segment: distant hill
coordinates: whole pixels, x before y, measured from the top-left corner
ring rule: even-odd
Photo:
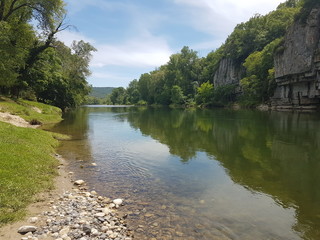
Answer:
[[[111,93],[114,88],[112,87],[92,87],[92,90],[90,94],[89,95],[93,97],[100,98],[104,98],[107,96],[105,95],[111,94]]]

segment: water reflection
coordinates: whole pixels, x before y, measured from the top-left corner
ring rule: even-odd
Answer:
[[[161,239],[228,239],[320,239],[320,161],[319,157],[320,129],[319,115],[315,114],[267,113],[248,111],[208,110],[186,110],[158,108],[83,108],[66,116],[66,121],[54,130],[73,135],[74,141],[69,141],[62,145],[61,151],[68,159],[81,160],[89,164],[81,169],[77,168],[77,172],[98,190],[116,196],[120,195],[132,200],[127,210],[132,212],[129,218],[138,225],[149,225],[148,237],[156,236]],[[97,169],[90,166],[92,160],[101,166]],[[139,239],[147,235],[144,230]],[[71,166],[78,167],[76,160]]]
[[[232,111],[220,110],[216,111],[202,110],[184,110],[149,109],[147,110],[135,111],[126,116],[132,126],[141,130],[143,134],[149,135],[167,145],[171,153],[179,156],[183,162],[187,162],[195,156],[197,151],[203,151],[215,157],[227,170],[230,177],[236,182],[250,189],[268,194],[284,207],[295,207],[298,221],[295,227],[296,231],[302,232],[307,239],[320,239],[320,157],[319,146],[320,142],[319,119],[317,115],[297,113],[298,114],[272,112],[266,113],[247,111]]]

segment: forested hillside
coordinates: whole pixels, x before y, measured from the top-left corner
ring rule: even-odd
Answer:
[[[114,88],[112,87],[92,87],[91,91],[89,95],[93,97],[100,98],[105,98],[107,94],[108,95],[111,94],[111,93]]]
[[[143,104],[186,105],[221,106],[236,101],[247,106],[268,102],[273,95],[276,87],[274,61],[275,55],[283,51],[284,45],[284,37],[289,27],[295,22],[300,22],[307,18],[312,8],[320,4],[318,0],[288,0],[278,6],[277,9],[264,16],[257,14],[245,22],[238,24],[222,46],[211,52],[205,58],[199,58],[197,52],[185,46],[180,52],[172,55],[168,63],[151,72],[142,74],[139,79],[133,80],[126,89],[122,88],[115,89],[111,95],[111,101],[115,104]]]
[[[0,0],[0,54],[1,58],[0,67],[0,94],[16,97],[22,97],[47,103],[63,108],[70,107],[74,107],[82,103],[83,97],[89,93],[90,88],[85,78],[90,74],[89,68],[89,63],[92,51],[96,51],[94,47],[84,41],[74,42],[70,48],[56,39],[57,33],[70,27],[63,22],[66,17],[65,6],[63,0]]]

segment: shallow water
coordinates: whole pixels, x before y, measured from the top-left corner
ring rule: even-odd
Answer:
[[[126,205],[121,209],[128,214],[128,224],[136,230],[136,239],[206,239],[306,239],[315,240],[320,238],[320,114],[214,110],[186,110],[158,108],[144,108],[84,107],[66,115],[65,120],[52,130],[72,135],[72,140],[63,142],[59,150],[62,155],[70,161],[70,169],[76,172],[77,177],[86,180],[90,186],[101,194],[114,198],[124,198]]]

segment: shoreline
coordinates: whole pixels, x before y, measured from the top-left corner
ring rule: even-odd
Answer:
[[[0,239],[12,240],[27,239],[36,240],[40,239],[49,240],[60,240],[79,239],[83,240],[96,239],[103,239],[108,237],[115,239],[131,240],[133,236],[131,229],[128,229],[124,219],[125,215],[122,217],[118,217],[117,210],[122,204],[122,199],[112,200],[106,197],[98,196],[96,192],[88,192],[88,188],[85,183],[77,184],[72,177],[72,173],[67,172],[68,162],[61,156],[57,154],[55,156],[59,162],[58,173],[54,180],[54,189],[39,193],[35,198],[33,203],[28,206],[26,215],[22,220],[7,224],[0,228]],[[63,211],[68,211],[71,204],[75,205],[81,203],[86,204],[79,209],[74,210],[75,217],[72,222],[61,224],[56,231],[51,223],[53,221],[55,225]],[[18,233],[18,229],[23,226],[34,226],[38,229],[33,235],[31,232],[24,234]],[[96,217],[97,219],[96,228],[90,227],[95,233],[91,232],[86,234],[82,230],[87,226],[92,225]],[[98,206],[92,213],[90,208],[88,214],[84,214],[84,209],[92,203]],[[78,232],[79,237],[71,236],[74,231]],[[76,222],[81,217],[80,223]],[[78,229],[76,229],[75,225],[78,225]],[[61,220],[67,218],[64,216]],[[91,221],[88,217],[92,217]]]
[[[13,240],[37,240],[41,239],[48,240],[68,240],[77,239],[81,240],[98,239],[106,239],[131,240],[133,236],[133,231],[127,228],[125,221],[126,215],[118,216],[123,213],[116,210],[121,206],[124,200],[120,199],[111,200],[110,198],[99,196],[95,191],[89,192],[88,187],[83,180],[77,180],[73,179],[73,173],[68,171],[68,162],[60,155],[54,152],[53,156],[57,161],[57,174],[53,179],[53,189],[48,189],[41,192],[32,197],[32,203],[26,207],[23,219],[3,225],[0,229],[0,239]],[[0,112],[0,121],[8,123],[17,127],[26,128],[37,128],[41,125],[33,125],[18,115],[14,115],[8,112]]]
[[[72,180],[70,176],[67,172],[65,168],[66,164],[66,160],[56,154],[56,158],[59,162],[58,172],[58,176],[55,177],[54,182],[54,190],[49,190],[45,192],[40,193],[35,197],[34,202],[28,206],[26,210],[27,212],[26,216],[20,221],[7,224],[0,228],[0,239],[13,240],[21,239],[22,235],[17,232],[18,228],[24,225],[30,225],[30,218],[36,217],[41,214],[45,211],[49,211],[52,205],[51,201],[57,202],[60,195],[67,191],[72,191],[73,187]],[[44,224],[40,220],[37,224]]]

